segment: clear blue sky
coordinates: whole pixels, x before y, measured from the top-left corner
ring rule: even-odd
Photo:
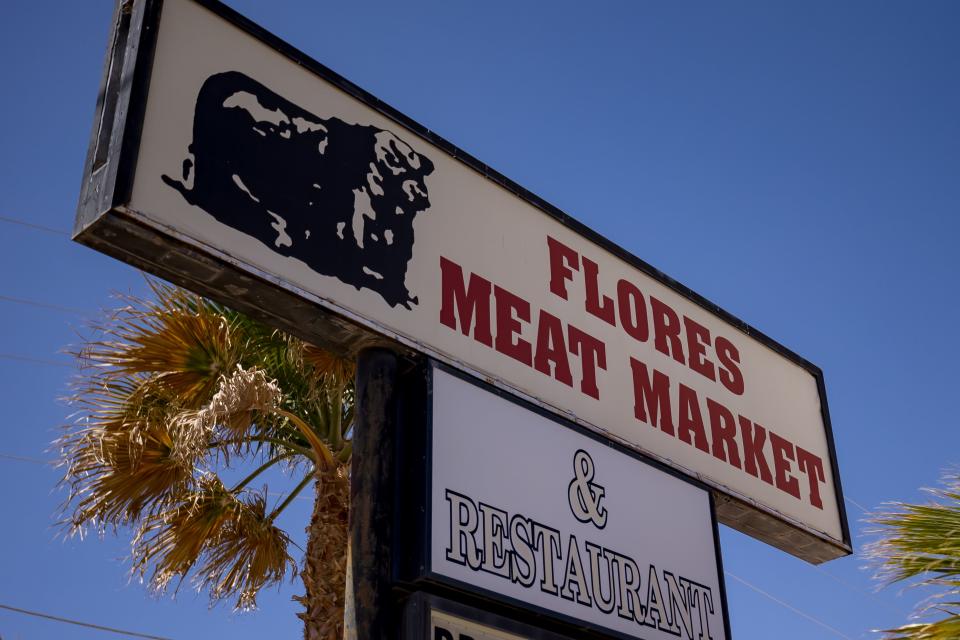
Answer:
[[[230,4],[340,73],[823,368],[856,548],[865,541],[861,510],[892,499],[920,500],[919,487],[935,484],[942,469],[960,463],[960,431],[955,407],[960,378],[958,278],[960,263],[960,4],[953,2],[498,2],[267,2],[232,0]],[[57,400],[67,392],[70,359],[60,351],[77,340],[85,319],[111,304],[110,291],[143,291],[143,279],[134,269],[68,241],[69,237],[0,220],[0,392],[7,408],[0,445],[0,603],[168,637],[299,638],[292,585],[264,596],[258,613],[237,616],[185,588],[176,601],[150,599],[139,585],[125,580],[127,537],[57,541],[52,517],[60,500],[54,469],[10,456],[41,460],[69,409]],[[60,230],[72,225],[113,1],[4,1],[0,13],[0,215]],[[869,630],[903,623],[918,593],[877,592],[860,555],[814,567],[725,528],[721,533],[726,570],[769,596],[727,577],[733,636],[742,639],[870,638]],[[0,637],[23,638],[105,638],[111,636],[0,611]],[[307,503],[286,515],[297,536],[306,523]],[[68,308],[31,307],[11,297]],[[774,601],[788,603],[818,624]]]

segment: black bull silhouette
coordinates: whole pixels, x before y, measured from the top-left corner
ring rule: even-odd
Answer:
[[[413,218],[430,207],[425,179],[433,170],[432,162],[389,131],[371,126],[347,123],[335,117],[323,119],[295,105],[241,72],[225,72],[208,77],[199,92],[195,109],[190,157],[183,162],[182,181],[163,175],[164,182],[179,191],[190,204],[198,206],[224,224],[252,236],[282,255],[300,259],[316,272],[336,278],[359,289],[368,288],[380,294],[389,305],[410,308],[419,301],[406,288],[406,272],[414,244]]]

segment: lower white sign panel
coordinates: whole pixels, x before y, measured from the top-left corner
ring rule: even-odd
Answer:
[[[636,639],[726,639],[728,634],[715,528],[708,491],[536,412],[438,368],[433,371],[430,571],[433,577],[561,617]]]
[[[404,607],[402,640],[573,640],[572,636],[565,636],[478,608],[423,592],[410,595]],[[577,635],[578,640],[583,640],[582,628]]]
[[[509,633],[441,612],[433,611],[431,615],[431,633],[429,637],[436,640],[463,640],[467,638],[474,640],[530,640],[521,636]]]

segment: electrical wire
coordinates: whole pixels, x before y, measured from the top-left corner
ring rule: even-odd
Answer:
[[[87,311],[79,308],[63,306],[57,304],[21,298],[0,294],[0,300],[7,302],[23,305],[58,311],[66,313],[77,314],[87,313]]]
[[[0,604],[0,609],[4,609],[10,611],[63,623],[70,624],[112,633],[151,640],[172,640],[171,638],[115,628],[76,620],[35,611],[19,608],[4,604]]]
[[[0,459],[31,463],[40,465],[51,466],[56,465],[58,461],[52,460],[47,460],[4,453],[0,453]],[[281,498],[286,497],[290,493],[284,492],[268,491],[269,495]],[[313,501],[314,499],[308,496],[296,496],[295,500],[309,501]]]
[[[10,454],[0,453],[0,459],[5,459],[23,462],[46,465],[54,465],[56,461],[50,460],[46,460],[15,455]]]
[[[889,612],[890,609],[895,608],[880,598],[875,593],[863,588],[850,583],[817,565],[812,565],[810,567],[851,591],[870,599],[871,602]],[[905,617],[909,614],[896,607]]]
[[[66,313],[77,314],[82,314],[88,312],[78,308],[64,306],[46,302],[21,298],[0,294],[0,301],[1,301]],[[6,360],[67,367],[75,366],[71,363],[67,362],[8,353],[0,353],[0,360]]]
[[[31,228],[53,234],[70,237],[70,233],[64,230],[45,226],[12,217],[0,215],[0,222],[22,226]]]
[[[734,574],[728,571],[724,571],[725,575],[739,582],[749,588],[796,614],[846,640],[852,640],[854,639],[835,628],[811,615],[785,602]]]
[[[7,360],[55,366],[68,367],[73,367],[74,365],[69,362],[52,360],[37,358],[15,354],[4,353],[0,353],[0,360]]]
[[[844,500],[849,503],[856,507],[864,513],[869,515],[870,511],[869,510],[854,500],[847,496],[844,496]]]

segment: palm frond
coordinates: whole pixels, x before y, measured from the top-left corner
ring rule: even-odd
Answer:
[[[884,631],[888,640],[955,640],[960,637],[960,615],[954,612],[949,612],[950,617],[940,621],[931,623],[913,623],[894,629]]]
[[[103,337],[88,342],[78,355],[88,368],[93,368],[100,377],[154,374],[155,382],[164,386],[186,406],[197,406],[209,398],[221,375],[230,371],[240,357],[230,338],[229,324],[213,305],[190,293],[152,283],[159,299],[152,301],[127,296],[127,305],[117,310],[105,321],[94,325],[94,330]]]
[[[296,564],[287,551],[289,539],[267,516],[265,492],[246,492],[240,497],[226,488],[216,475],[207,474],[198,479],[196,490],[183,496],[179,504],[145,518],[133,543],[134,572],[144,578],[149,573],[149,583],[155,592],[164,593],[175,578],[182,580],[195,568],[196,587],[208,590],[213,601],[237,595],[236,607],[242,609],[254,608],[256,594],[262,587],[283,580],[289,570],[295,576]]]
[[[302,418],[311,428],[336,454],[342,449],[345,440],[343,436],[352,420],[353,389],[355,366],[353,362],[260,323],[243,314],[227,309],[221,309],[230,324],[233,342],[238,346],[242,367],[260,369],[283,390],[282,408]],[[286,421],[267,414],[260,415],[255,425],[258,434],[267,437],[290,437],[292,431]]]
[[[89,408],[78,428],[69,430],[56,442],[65,471],[61,483],[70,491],[63,507],[67,517],[63,523],[70,533],[82,533],[86,525],[94,525],[102,531],[105,526],[127,524],[166,502],[190,484],[196,461],[175,456],[173,435],[166,420],[172,403],[142,380],[109,380],[81,400]]]
[[[923,603],[915,615],[920,618],[946,614],[942,620],[909,624],[886,632],[889,638],[917,640],[923,639],[960,638],[960,618],[954,600],[960,596],[960,478],[953,476],[944,479],[944,488],[928,489],[934,500],[926,504],[891,503],[881,512],[872,515],[869,521],[878,528],[871,532],[878,538],[865,547],[864,553],[877,567],[877,576],[889,584],[906,581],[913,586],[931,587],[938,592]]]
[[[185,459],[196,459],[201,451],[208,449],[212,440],[234,443],[235,452],[242,452],[249,437],[257,416],[270,415],[283,400],[283,394],[276,382],[268,379],[262,370],[254,368],[247,370],[238,364],[233,371],[220,377],[216,392],[207,404],[196,410],[184,412],[173,418],[177,430],[176,452]]]
[[[130,523],[157,506],[163,504],[190,484],[193,468],[172,455],[172,443],[168,433],[158,424],[135,432],[119,432],[103,437],[101,433],[81,435],[72,445],[74,449],[73,460],[68,472],[71,491],[72,512],[66,522],[71,532],[80,532],[88,523],[100,527]]]
[[[155,299],[122,296],[123,306],[92,327],[94,333],[76,353],[81,368],[70,403],[78,410],[58,443],[68,495],[64,509],[68,531],[82,533],[86,526],[133,526],[132,571],[159,593],[189,578],[215,601],[233,597],[239,609],[253,608],[258,590],[297,573],[297,565],[288,553],[289,538],[274,522],[292,496],[270,513],[266,508],[266,487],[259,493],[246,487],[279,462],[303,477],[295,493],[318,477],[325,480],[317,486],[325,498],[315,506],[332,512],[314,520],[310,534],[329,549],[331,575],[313,572],[308,591],[321,596],[329,612],[342,601],[342,561],[337,558],[344,543],[349,492],[346,472],[351,452],[349,437],[353,419],[353,363],[269,327],[245,315],[156,280],[148,280]],[[232,468],[232,457],[254,469],[233,488],[226,487],[217,472],[223,464]]]
[[[328,389],[344,388],[352,385],[355,377],[356,367],[354,360],[341,357],[319,347],[309,344],[304,344],[302,350],[302,357],[305,363],[312,367],[314,373],[317,377],[326,381]]]
[[[265,586],[281,582],[289,570],[291,578],[297,574],[297,565],[288,552],[289,538],[284,532],[274,525],[273,520],[267,513],[265,491],[250,495],[243,500],[244,506],[238,517],[228,523],[221,531],[219,536],[208,546],[203,564],[197,571],[197,587],[208,589],[212,598],[219,599],[237,595],[236,609],[246,610],[256,608],[256,594]]]

